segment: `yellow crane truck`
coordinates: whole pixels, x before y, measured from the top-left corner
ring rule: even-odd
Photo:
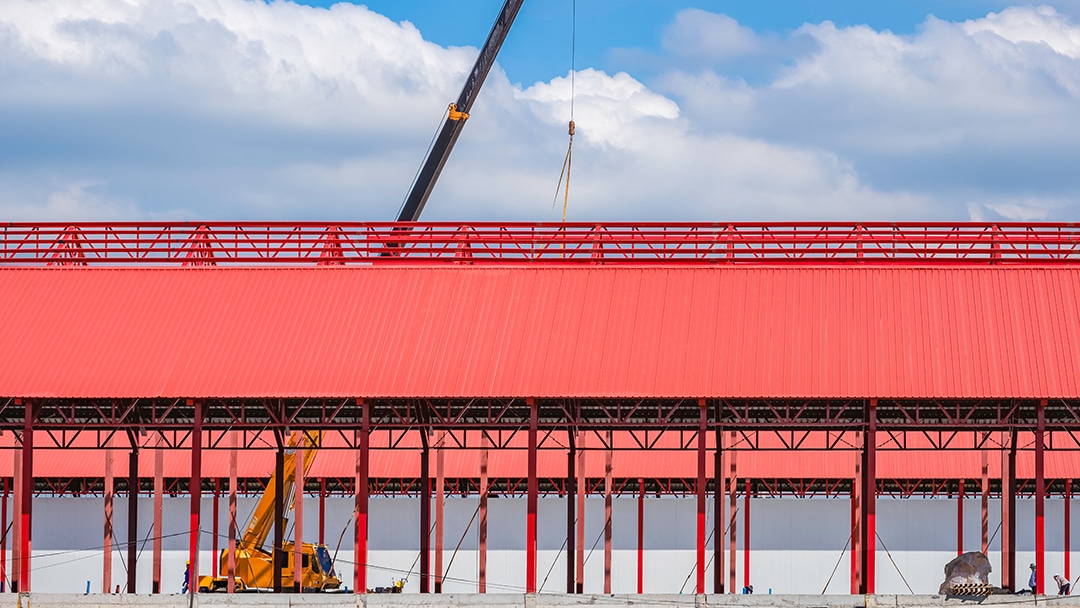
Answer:
[[[274,586],[273,558],[272,547],[264,547],[273,529],[276,475],[275,471],[258,503],[244,534],[237,542],[235,560],[235,590],[240,591],[259,591],[272,590]],[[334,591],[341,586],[328,548],[324,544],[301,543],[300,583],[303,591]],[[282,482],[285,513],[291,512],[296,495],[303,490],[295,488],[295,457],[288,457],[300,448],[304,454],[304,469],[308,470],[314,458],[321,432],[316,434],[314,439],[306,433],[295,432],[291,435],[287,447]],[[227,548],[220,553],[220,577],[200,576],[197,589],[201,592],[224,591],[227,587],[229,552]],[[294,542],[285,541],[281,588],[290,589],[294,588]]]

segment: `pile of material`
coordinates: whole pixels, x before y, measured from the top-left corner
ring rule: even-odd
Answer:
[[[946,564],[944,569],[945,579],[937,592],[941,595],[968,596],[990,595],[994,592],[994,588],[989,582],[988,577],[992,569],[988,558],[980,552],[968,552],[957,557]]]

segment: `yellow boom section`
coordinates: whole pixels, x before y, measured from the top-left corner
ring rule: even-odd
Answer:
[[[304,471],[309,470],[322,438],[322,431],[310,433],[297,431],[291,434],[285,449],[286,456],[282,473],[283,477],[282,489],[284,504],[283,512],[288,513],[293,507],[295,495],[294,491],[295,479],[295,458],[292,457],[297,449],[304,449]],[[273,529],[274,521],[274,506],[276,495],[276,472],[271,475],[268,484],[237,547],[238,550],[261,550]]]

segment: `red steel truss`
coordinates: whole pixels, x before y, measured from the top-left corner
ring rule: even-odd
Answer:
[[[741,496],[853,496],[853,591],[874,592],[875,503],[876,496],[951,496],[981,488],[985,545],[987,496],[1002,497],[1003,583],[1009,585],[1015,569],[1016,496],[1031,495],[1036,502],[1036,561],[1041,569],[1044,557],[1043,502],[1048,495],[1073,494],[1073,477],[1047,477],[1049,453],[1080,453],[1080,401],[1069,399],[876,399],[873,395],[842,399],[543,399],[526,396],[498,399],[279,399],[27,398],[5,394],[0,386],[0,425],[13,458],[13,590],[29,591],[32,499],[34,494],[104,495],[109,504],[114,490],[191,495],[191,550],[194,557],[200,524],[198,495],[261,491],[262,478],[241,477],[233,484],[204,474],[204,463],[217,451],[229,451],[234,479],[236,451],[276,447],[280,463],[283,437],[297,429],[325,431],[328,450],[347,450],[355,459],[355,474],[305,475],[308,496],[355,495],[357,563],[366,564],[368,495],[422,496],[420,547],[430,547],[431,495],[444,493],[481,495],[481,522],[486,522],[486,499],[494,494],[527,498],[527,588],[536,589],[535,526],[539,494],[565,496],[569,514],[582,513],[580,496],[603,493],[609,513],[611,495],[679,494],[697,497],[697,593],[705,593],[706,496],[711,493],[717,506]],[[347,265],[725,265],[834,266],[863,264],[939,267],[991,266],[1060,266],[1080,263],[1080,228],[1070,224],[822,223],[549,224],[433,223],[175,223],[8,223],[0,236],[0,266],[221,267]],[[881,454],[914,450],[935,452],[976,451],[1002,463],[991,480],[984,460],[981,484],[961,485],[964,476],[882,475]],[[750,478],[739,474],[738,460],[745,451],[796,453],[843,450],[857,454],[851,474]],[[97,449],[130,450],[127,478],[113,479],[111,464],[104,476],[53,477],[34,465],[45,449]],[[612,474],[612,454],[622,451],[646,453],[685,452],[695,455],[696,471],[676,475]],[[485,453],[475,475],[444,476],[440,459],[431,465],[430,451],[481,450]],[[420,467],[390,476],[370,474],[374,451],[420,450]],[[581,591],[582,551],[583,517],[576,528],[568,517],[568,590]],[[487,450],[526,452],[525,464],[511,474],[488,474]],[[182,450],[190,455],[188,474],[163,477],[160,459],[163,450]],[[724,592],[724,522],[716,516],[713,526],[718,550],[712,591]],[[539,472],[538,458],[553,451],[566,458],[566,476]],[[440,589],[442,572],[432,572],[427,550],[420,561],[422,587]],[[154,479],[139,473],[139,454],[150,451],[156,460]],[[586,473],[586,454],[592,463],[603,461],[603,474]],[[737,521],[732,517],[730,562],[733,569]],[[357,568],[355,589],[366,588],[365,569]],[[134,572],[135,551],[131,542],[128,567]],[[749,537],[745,530],[738,534],[748,552]],[[155,509],[155,529],[160,529],[160,509]]]
[[[0,235],[0,265],[111,265],[256,266],[449,263],[496,264],[854,264],[879,263],[891,265],[1070,264],[1080,260],[1080,227],[1067,223],[738,223],[535,223],[246,222],[164,223],[8,223]]]

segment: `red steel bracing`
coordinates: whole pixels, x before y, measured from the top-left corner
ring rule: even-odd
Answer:
[[[356,512],[354,569],[354,590],[357,594],[366,592],[366,585],[368,558],[368,551],[369,484],[371,411],[370,404],[365,400],[357,400],[362,409],[362,427],[358,432],[357,438],[359,447],[356,458],[355,485],[355,508]]]
[[[706,594],[705,582],[706,499],[705,493],[706,471],[706,447],[708,416],[708,411],[705,399],[699,399],[699,425],[697,437],[697,478],[696,493],[697,515],[696,538],[696,594]]]
[[[537,519],[539,486],[538,482],[537,461],[538,427],[539,408],[537,402],[531,398],[527,400],[529,408],[528,453],[528,481],[526,543],[526,593],[536,593],[537,587]]]
[[[1039,402],[1037,409],[1036,428],[1034,442],[1035,448],[1035,560],[1037,577],[1036,578],[1036,593],[1044,594],[1044,581],[1046,577],[1045,562],[1045,474],[1044,457],[1045,409],[1048,401],[1044,399]]]
[[[201,487],[202,478],[201,461],[203,439],[202,434],[204,415],[204,405],[202,400],[194,400],[189,406],[194,406],[194,413],[191,437],[191,474],[189,487],[190,499],[189,550],[189,593],[197,592],[200,525]]]
[[[608,223],[434,223],[204,222],[157,223],[9,223],[0,234],[0,265],[99,265],[250,266],[447,263],[492,264],[816,264],[1070,264],[1080,261],[1080,227],[1066,223],[809,223]]]

